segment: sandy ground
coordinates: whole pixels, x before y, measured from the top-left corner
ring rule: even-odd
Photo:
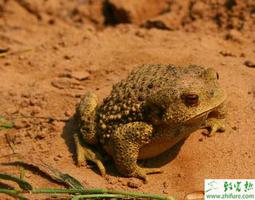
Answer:
[[[77,0],[70,1],[52,0],[28,1],[0,0],[0,48],[10,48],[7,53],[0,55],[0,115],[14,122],[16,127],[9,129],[0,129],[0,162],[10,162],[16,159],[12,152],[20,154],[30,161],[43,161],[62,171],[75,177],[88,188],[99,187],[173,195],[178,199],[183,199],[186,194],[203,190],[204,178],[255,178],[255,34],[255,4],[251,1],[204,1],[183,1],[179,3],[172,1],[131,1],[93,1]],[[76,167],[74,146],[71,135],[76,125],[72,117],[82,94],[89,90],[94,92],[102,99],[109,94],[112,85],[125,77],[134,67],[145,63],[155,63],[183,65],[191,63],[214,68],[219,72],[221,85],[226,89],[228,96],[227,101],[228,111],[226,131],[213,137],[207,137],[202,134],[203,130],[195,131],[181,147],[175,147],[159,157],[143,162],[147,166],[160,166],[165,173],[150,175],[148,185],[134,178],[124,178],[119,175],[111,161],[107,162],[107,177],[101,177],[94,165]],[[27,170],[25,178],[36,187],[63,187]],[[17,175],[20,171],[15,167],[0,166],[0,171]],[[10,148],[10,141],[15,148]],[[137,188],[129,188],[133,184]]]

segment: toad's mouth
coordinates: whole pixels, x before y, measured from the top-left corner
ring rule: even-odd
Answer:
[[[192,124],[196,121],[202,121],[206,120],[209,114],[212,110],[208,110],[206,111],[205,111],[195,116],[188,119],[189,120],[184,121],[184,124]]]

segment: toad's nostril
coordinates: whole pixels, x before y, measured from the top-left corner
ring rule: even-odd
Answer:
[[[219,79],[219,74],[220,73],[216,72],[216,77],[218,81]]]
[[[214,91],[210,91],[209,94],[212,98],[213,97],[215,93]]]

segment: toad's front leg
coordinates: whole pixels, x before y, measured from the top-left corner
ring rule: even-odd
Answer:
[[[133,122],[121,126],[117,129],[114,135],[113,142],[114,153],[113,157],[117,168],[120,173],[126,176],[132,177],[136,177],[142,179],[147,182],[146,174],[159,173],[162,171],[156,168],[142,168],[137,165],[137,161],[139,153],[139,150],[143,145],[148,144],[152,136],[153,129],[152,126],[142,122]]]
[[[223,104],[218,107],[210,113],[209,114],[207,119],[203,127],[206,128],[208,128],[209,132],[208,136],[212,136],[217,132],[224,132],[225,130],[225,119],[227,111],[226,110],[226,106],[224,102]]]

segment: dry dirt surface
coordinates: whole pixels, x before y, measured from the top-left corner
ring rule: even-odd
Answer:
[[[251,0],[186,0],[182,1],[166,0],[131,0],[127,1],[121,0],[0,0],[0,49],[8,51],[0,54],[0,115],[16,124],[12,129],[0,128],[0,163],[14,161],[18,153],[31,162],[42,161],[77,178],[88,188],[98,187],[172,195],[178,199],[183,199],[186,194],[203,190],[204,178],[255,178],[255,27],[255,2]],[[102,99],[109,94],[112,85],[125,77],[134,67],[147,63],[156,63],[182,65],[191,63],[214,68],[219,72],[221,85],[226,89],[228,96],[227,100],[228,110],[226,131],[213,137],[203,135],[204,130],[195,131],[181,147],[177,146],[159,157],[143,162],[145,166],[161,167],[164,173],[149,176],[149,182],[145,184],[134,178],[124,178],[118,174],[111,160],[106,162],[107,176],[102,178],[93,163],[80,167],[76,166],[74,146],[72,135],[76,125],[73,116],[76,105],[85,91],[93,91]],[[37,188],[50,187],[63,187],[44,178],[33,172],[26,171],[25,178]],[[0,171],[19,176],[19,168],[11,166],[0,166]],[[8,197],[0,196],[2,200]]]

